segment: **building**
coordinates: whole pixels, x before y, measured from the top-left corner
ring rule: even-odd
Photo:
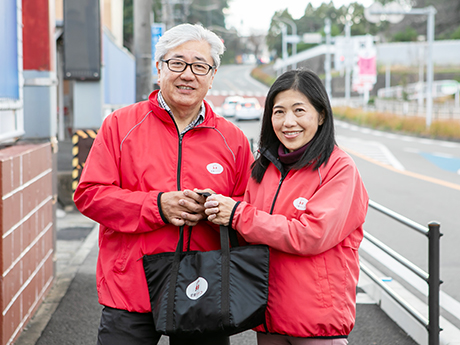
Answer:
[[[58,185],[57,152],[64,143],[69,141],[77,129],[99,128],[104,117],[115,108],[135,101],[135,59],[122,45],[123,0],[90,0],[82,1],[52,0],[1,0],[0,5],[0,96],[0,222],[2,237],[0,241],[0,266],[2,274],[0,281],[0,345],[12,344],[16,340],[51,288],[55,277],[53,258],[55,251],[55,217],[58,200]],[[80,14],[84,27],[91,26],[97,30],[93,36],[99,45],[100,53],[93,63],[100,68],[100,76],[92,79],[66,77],[66,38],[71,31],[65,32],[66,24],[70,14],[65,12],[76,3],[94,7],[93,13],[100,22],[98,27]],[[86,38],[81,34],[80,42]]]

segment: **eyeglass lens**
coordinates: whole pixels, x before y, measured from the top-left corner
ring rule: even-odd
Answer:
[[[190,65],[191,69],[194,74],[201,75],[205,75],[209,73],[209,72],[212,68],[213,67],[205,63],[193,62],[195,63],[187,63],[181,60],[175,59],[170,59],[166,61],[165,61],[168,65],[169,69],[174,72],[182,72]]]

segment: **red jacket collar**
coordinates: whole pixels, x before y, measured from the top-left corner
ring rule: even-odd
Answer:
[[[154,90],[149,96],[148,103],[149,101],[150,108],[154,113],[157,116],[162,120],[167,122],[172,120],[168,112],[159,105],[158,100],[158,94],[159,90]],[[204,99],[204,104],[206,109],[204,122],[198,126],[215,127],[216,115],[213,111],[210,105]]]

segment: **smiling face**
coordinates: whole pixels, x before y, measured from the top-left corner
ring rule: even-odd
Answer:
[[[272,111],[272,124],[275,134],[288,151],[292,152],[302,147],[309,142],[313,138],[317,131],[319,126],[324,122],[324,115],[318,113],[304,94],[295,90],[287,90],[278,93],[274,99],[274,103]]]
[[[165,62],[163,62],[160,69],[157,61],[158,75],[158,83],[165,101],[171,109],[174,115],[181,117],[195,116],[198,112],[202,102],[207,92],[212,86],[215,70],[211,70],[206,76],[200,76],[193,74],[189,65],[183,72],[174,72],[170,70]],[[209,43],[205,41],[189,41],[169,51],[162,59],[167,60],[172,58],[182,60],[188,63],[199,62],[204,62],[210,65],[214,65],[213,60],[210,53],[211,49]]]

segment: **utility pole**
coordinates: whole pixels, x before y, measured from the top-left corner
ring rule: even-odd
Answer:
[[[172,5],[171,0],[162,0],[162,21],[165,25],[165,30],[168,30],[173,27],[175,23],[174,20],[172,10]]]
[[[325,70],[325,85],[327,93],[330,99],[332,97],[331,80],[331,55],[330,51],[331,41],[331,21],[328,17],[325,20],[325,26],[324,30],[326,35],[326,49]]]
[[[152,6],[152,0],[133,0],[134,12],[134,52],[136,63],[136,102],[147,99],[153,88],[152,81],[152,64],[151,41]]]

